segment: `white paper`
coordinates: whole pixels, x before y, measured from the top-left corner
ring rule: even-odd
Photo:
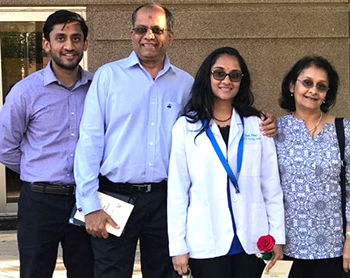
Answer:
[[[119,229],[114,228],[108,223],[106,223],[106,229],[109,233],[119,237],[122,233],[129,217],[134,207],[134,205],[124,201],[100,192],[98,192],[98,196],[102,207],[105,212],[119,225]],[[84,216],[78,211],[77,211],[73,218],[85,222]]]
[[[287,278],[289,275],[293,262],[294,261],[277,260],[277,261],[273,267],[267,272],[264,270],[262,275],[261,278]]]

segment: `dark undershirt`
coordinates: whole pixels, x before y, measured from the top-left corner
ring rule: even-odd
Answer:
[[[232,241],[230,249],[226,255],[233,255],[243,253],[245,252],[236,233],[237,229],[236,228],[235,221],[232,208],[229,204],[229,207],[232,219],[233,228],[235,235]],[[230,125],[228,125],[224,127],[219,126],[219,129],[224,141],[225,141],[227,147],[228,145],[228,141],[230,129]],[[230,200],[230,195],[228,192],[228,197]],[[228,181],[228,187],[229,185],[229,179]],[[226,189],[229,190],[229,188]]]
[[[226,144],[227,147],[228,143],[229,133],[230,129],[230,125],[228,125],[224,127],[219,126],[219,129],[224,140]]]

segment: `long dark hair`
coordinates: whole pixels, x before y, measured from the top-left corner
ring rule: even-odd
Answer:
[[[253,107],[254,98],[251,89],[251,82],[250,75],[246,63],[237,50],[231,47],[223,47],[215,50],[204,60],[197,73],[191,91],[190,98],[184,109],[183,115],[187,117],[187,122],[194,123],[200,121],[203,123],[206,122],[206,126],[202,125],[201,129],[199,130],[199,134],[203,132],[213,117],[214,99],[214,95],[211,88],[211,69],[212,67],[220,56],[225,55],[231,56],[236,58],[240,66],[243,75],[238,93],[232,101],[232,105],[238,113],[240,115],[244,117],[253,116],[260,116],[260,111]]]

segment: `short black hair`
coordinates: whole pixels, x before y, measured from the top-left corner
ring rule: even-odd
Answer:
[[[135,26],[135,24],[137,13],[140,9],[145,8],[150,8],[159,7],[163,9],[166,17],[167,30],[172,31],[174,27],[174,18],[172,14],[168,9],[163,6],[159,4],[153,3],[146,3],[136,8],[133,12],[131,18],[131,28],[133,29]]]
[[[335,104],[339,83],[339,78],[338,74],[334,68],[328,60],[321,56],[312,55],[310,56],[306,56],[297,61],[294,65],[285,76],[282,83],[281,88],[281,95],[279,101],[279,106],[289,112],[294,112],[296,108],[294,96],[290,90],[290,85],[296,83],[298,77],[302,72],[304,70],[312,66],[322,69],[327,73],[329,86],[324,103],[323,102],[320,108],[325,113]]]
[[[50,15],[47,19],[44,24],[43,29],[44,38],[48,41],[50,41],[50,37],[49,35],[50,33],[53,29],[55,25],[60,24],[66,24],[72,22],[79,22],[81,27],[81,29],[84,35],[84,41],[86,40],[88,33],[88,28],[85,21],[83,17],[76,13],[71,11],[65,10],[58,10]]]

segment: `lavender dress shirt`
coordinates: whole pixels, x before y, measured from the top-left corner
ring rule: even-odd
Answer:
[[[61,183],[74,183],[73,166],[75,149],[79,133],[79,126],[83,111],[85,96],[92,79],[92,74],[80,69],[81,78],[70,89],[59,82],[53,73],[50,62],[45,68],[30,75],[17,83],[10,91],[0,112],[0,162],[12,170],[19,173],[22,180],[29,182],[35,182],[39,181]]]

